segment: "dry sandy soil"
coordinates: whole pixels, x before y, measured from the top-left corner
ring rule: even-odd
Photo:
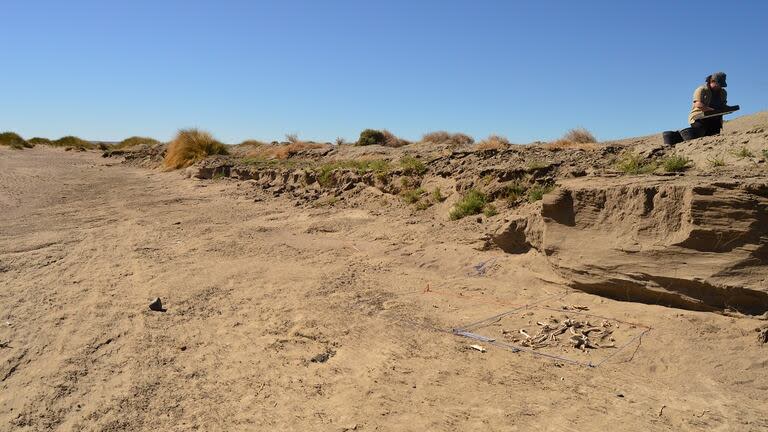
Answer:
[[[179,175],[121,165],[94,152],[78,153],[40,147],[23,151],[0,151],[0,431],[68,430],[131,431],[242,430],[649,431],[768,431],[768,346],[759,344],[755,329],[766,324],[759,319],[625,302],[569,290],[535,250],[515,255],[476,249],[477,231],[473,224],[421,219],[389,208],[297,207],[288,198],[260,198],[257,202],[234,180],[192,181]],[[615,347],[581,350],[561,344],[542,350],[562,360],[506,349],[499,342],[519,343],[520,329],[536,334],[539,321],[570,318],[615,329]],[[511,311],[470,330],[497,339],[496,344],[456,336],[449,330]],[[168,311],[150,312],[148,303],[159,295]],[[486,348],[486,353],[470,348],[474,343]]]

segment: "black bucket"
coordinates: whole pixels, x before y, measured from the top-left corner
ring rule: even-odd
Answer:
[[[666,131],[662,133],[663,137],[663,141],[665,145],[674,145],[683,141],[683,137],[679,131]]]
[[[687,128],[683,129],[679,132],[681,136],[683,141],[686,141],[698,138],[699,136],[698,131],[694,128]]]

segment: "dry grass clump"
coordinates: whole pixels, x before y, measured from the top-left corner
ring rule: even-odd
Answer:
[[[562,138],[563,140],[581,144],[593,143],[597,143],[597,140],[591,132],[584,128],[576,128],[568,131]]]
[[[273,145],[271,144],[261,144],[257,145],[256,149],[249,153],[247,157],[253,158],[270,159],[278,159],[282,160],[290,158],[303,151],[327,147],[327,145],[323,144],[298,141],[294,143]]]
[[[592,142],[586,143],[582,143],[568,140],[564,139],[559,139],[552,142],[544,144],[543,148],[553,151],[566,150],[579,150],[590,151],[597,150],[600,146],[596,143]]]
[[[396,136],[388,130],[385,129],[381,131],[384,136],[384,145],[388,147],[399,147],[404,146],[410,144],[410,142]]]
[[[149,137],[144,137],[134,136],[123,140],[114,146],[114,148],[119,149],[123,149],[132,147],[140,145],[156,145],[161,144],[161,142]]]
[[[589,151],[598,149],[597,140],[591,132],[583,128],[570,129],[562,138],[543,145],[543,148],[553,151],[566,150],[580,150]]]
[[[30,148],[34,147],[34,144],[29,143],[16,133],[12,132],[4,132],[0,134],[0,145],[10,147],[14,149],[19,149]]]
[[[196,129],[184,129],[179,131],[176,136],[169,145],[163,163],[166,168],[171,169],[177,169],[189,166],[198,161],[210,155],[223,155],[228,154],[226,146],[215,139],[210,133]]]
[[[446,144],[454,146],[462,146],[474,144],[474,139],[466,134],[460,133],[454,133],[452,134],[446,131],[437,131],[428,133],[423,136],[421,141],[436,144]]]
[[[503,150],[508,149],[511,145],[510,141],[505,137],[497,135],[490,135],[485,139],[476,144],[476,150]]]

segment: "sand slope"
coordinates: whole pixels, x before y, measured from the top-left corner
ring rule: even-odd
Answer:
[[[583,293],[571,293],[536,251],[518,255],[476,251],[477,230],[470,225],[423,219],[386,208],[298,208],[282,197],[254,202],[234,181],[188,181],[177,175],[117,165],[94,154],[38,148],[21,152],[0,149],[0,416],[0,430],[178,430],[447,430],[561,431],[768,430],[765,395],[768,385],[766,348],[758,343],[755,330],[765,321],[610,300]],[[474,342],[438,330],[474,322],[541,299],[555,309],[571,305],[588,306],[591,313],[650,326],[653,330],[598,368],[590,368],[484,345],[486,354],[467,348]],[[496,335],[514,334],[521,325],[534,330],[539,316],[575,314],[537,309],[520,311],[476,331]],[[563,347],[561,356],[595,362],[617,351],[606,348],[587,353]],[[166,313],[149,312],[147,303],[159,295],[169,309]],[[641,329],[621,324],[629,335]]]

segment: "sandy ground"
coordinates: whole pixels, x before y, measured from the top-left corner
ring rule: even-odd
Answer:
[[[446,221],[424,221],[386,209],[325,208],[303,209],[277,198],[254,202],[234,180],[192,181],[178,175],[123,166],[94,154],[39,148],[22,151],[0,150],[0,431],[74,430],[125,431],[247,430],[646,431],[768,431],[768,346],[759,345],[755,331],[764,321],[609,300],[566,290],[535,252],[520,256],[474,250],[477,233]],[[631,343],[624,349],[600,348],[584,353],[571,347],[548,350],[555,356],[601,365],[595,368],[510,350],[443,332],[536,302],[537,306],[519,310],[472,331],[502,339],[524,327],[535,330],[537,319],[580,316],[561,307],[578,304],[620,328],[617,344]],[[150,312],[146,306],[156,295],[162,298],[168,312]],[[468,347],[472,343],[487,348],[485,354]],[[641,338],[633,339],[644,327],[653,328]]]

